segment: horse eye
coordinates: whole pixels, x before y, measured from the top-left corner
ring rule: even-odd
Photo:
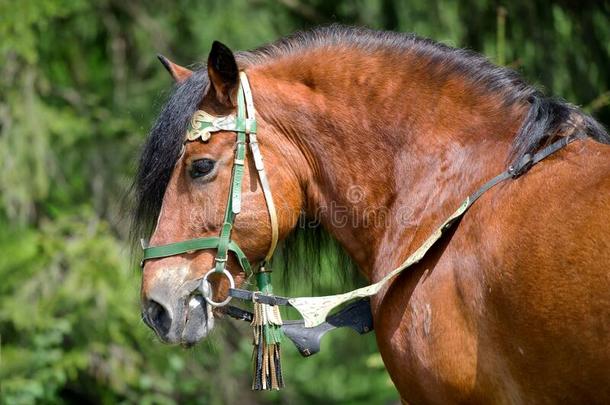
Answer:
[[[213,169],[215,164],[214,160],[206,158],[202,158],[204,159],[199,159],[192,162],[190,170],[190,174],[192,178],[197,178],[205,176],[209,174]]]

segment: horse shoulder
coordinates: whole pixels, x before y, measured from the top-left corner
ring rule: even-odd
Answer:
[[[470,252],[457,261],[467,265],[455,269],[456,286],[461,296],[473,297],[470,303],[463,301],[463,307],[477,337],[480,375],[487,364],[487,375],[492,374],[495,368],[509,375],[523,398],[545,402],[591,402],[610,400],[610,347],[607,340],[610,335],[610,153],[610,147],[587,140],[570,145],[568,149],[536,166],[520,178],[505,184],[478,202],[479,206],[464,218],[463,235],[457,232],[455,236],[464,240],[455,252]]]
[[[508,403],[575,401],[596,402],[610,399],[610,383],[607,371],[610,366],[610,351],[607,340],[610,335],[610,231],[610,147],[587,141],[571,144],[567,150],[532,168],[526,175],[497,187],[482,197],[465,216],[451,237],[412,271],[396,280],[386,295],[381,310],[386,313],[379,317],[378,340],[390,373],[403,396],[412,401],[440,402],[453,401]]]

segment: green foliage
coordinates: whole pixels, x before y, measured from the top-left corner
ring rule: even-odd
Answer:
[[[227,321],[207,341],[191,351],[161,345],[139,318],[139,275],[129,260],[124,198],[139,147],[171,83],[154,56],[157,51],[185,64],[203,60],[213,39],[218,39],[239,50],[256,46],[298,29],[331,22],[364,24],[372,27],[414,32],[457,46],[470,47],[519,70],[551,93],[583,106],[606,123],[610,123],[610,8],[605,2],[506,1],[501,9],[491,0],[307,0],[207,0],[153,1],[85,0],[0,0],[0,259],[0,393],[3,404],[91,402],[161,404],[188,403],[380,403],[396,401],[396,394],[377,354],[373,334],[358,338],[350,331],[336,331],[324,342],[321,354],[303,360],[293,348],[284,344],[286,390],[281,393],[250,393],[250,328]],[[347,289],[327,269],[337,263],[325,252],[323,269],[315,284],[316,294]],[[311,288],[300,286],[301,293],[312,293]]]

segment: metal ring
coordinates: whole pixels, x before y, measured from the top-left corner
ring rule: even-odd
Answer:
[[[222,302],[217,302],[213,301],[210,297],[204,296],[205,301],[209,304],[214,307],[221,307],[227,305],[232,298],[230,295]],[[235,288],[235,284],[234,279],[230,272],[226,268],[220,273],[225,275],[229,281],[230,286],[231,290]],[[202,283],[207,281],[208,276],[212,273],[217,273],[215,269],[211,269],[211,270],[207,272],[203,278]]]

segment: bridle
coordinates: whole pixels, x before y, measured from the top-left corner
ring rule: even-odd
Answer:
[[[218,117],[199,110],[193,116],[188,128],[185,143],[199,140],[205,142],[209,140],[213,132],[230,131],[236,134],[235,150],[229,192],[222,225],[219,236],[198,238],[156,246],[147,246],[143,243],[144,256],[141,263],[142,267],[146,260],[168,257],[208,249],[216,249],[215,264],[201,279],[201,283],[206,283],[210,274],[222,274],[228,279],[231,290],[236,289],[233,277],[226,267],[229,252],[234,252],[239,264],[246,274],[251,273],[251,265],[243,251],[231,237],[235,217],[241,212],[241,194],[246,154],[246,144],[249,146],[267,206],[271,228],[271,241],[266,256],[257,268],[257,275],[270,272],[265,266],[270,260],[276,248],[278,240],[278,224],[277,215],[256,134],[257,125],[252,94],[247,75],[242,71],[239,76],[240,80],[237,97],[237,114]],[[226,305],[233,297],[229,295],[224,301],[216,302],[205,293],[204,299],[211,305],[217,307]],[[258,276],[259,284],[269,284],[271,279],[267,276]]]
[[[270,271],[266,267],[274,252],[278,241],[278,226],[277,215],[263,161],[256,136],[257,126],[252,94],[248,79],[244,72],[240,72],[237,99],[237,115],[216,117],[200,110],[195,113],[188,128],[185,143],[197,140],[208,141],[213,132],[224,131],[236,132],[235,148],[230,185],[224,217],[219,236],[199,238],[152,247],[144,247],[143,267],[146,260],[173,256],[205,249],[216,249],[215,266],[203,275],[198,289],[210,306],[219,307],[227,305],[237,291],[245,291],[236,289],[234,279],[227,267],[228,253],[232,252],[236,255],[239,264],[246,274],[251,273],[251,266],[246,256],[236,242],[230,238],[236,216],[241,212],[242,198],[241,194],[246,154],[246,144],[249,146],[267,206],[271,229],[271,241],[266,256],[257,268],[256,280],[260,295],[272,295]],[[253,379],[252,388],[256,390],[279,389],[284,385],[281,369],[280,346],[283,335],[283,323],[278,307],[256,301],[256,293],[251,293],[254,310],[251,317],[250,322],[253,332]],[[213,301],[211,288],[206,288],[210,274],[222,274],[228,279],[230,288],[227,298],[219,302]]]

